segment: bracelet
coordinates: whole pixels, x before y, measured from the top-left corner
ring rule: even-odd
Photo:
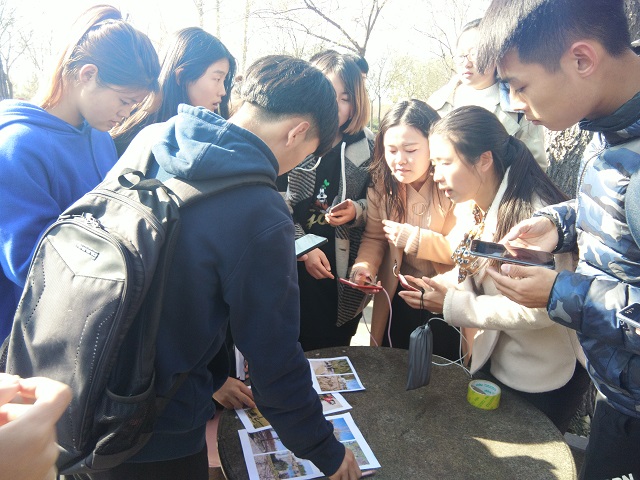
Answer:
[[[554,215],[546,212],[537,212],[534,216],[541,216],[545,217],[551,221],[556,226],[558,237],[558,243],[551,253],[555,253],[559,251],[562,247],[564,243],[564,232],[560,224]]]

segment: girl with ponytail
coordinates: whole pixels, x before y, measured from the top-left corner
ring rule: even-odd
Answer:
[[[464,327],[471,356],[471,372],[485,375],[503,387],[519,394],[546,414],[561,432],[565,432],[589,384],[589,378],[584,367],[584,357],[574,331],[551,321],[545,309],[532,309],[521,306],[501,294],[486,271],[489,261],[469,255],[468,247],[473,239],[497,242],[517,223],[545,205],[562,202],[564,196],[541,169],[524,143],[508,134],[496,116],[482,107],[466,106],[453,111],[432,126],[429,138],[435,183],[442,193],[461,207],[468,205],[476,223],[464,237],[452,256],[459,268],[438,277],[408,278],[425,290],[424,294],[406,291],[400,294],[410,306],[440,313],[446,322],[457,327]],[[555,255],[556,269],[574,269],[572,254]]]
[[[89,9],[78,20],[68,43],[59,58],[42,99],[38,103],[10,100],[0,101],[0,245],[0,339],[5,338],[10,330],[14,312],[25,281],[33,249],[44,229],[54,221],[64,209],[100,182],[117,160],[116,149],[108,131],[128,117],[133,107],[158,88],[159,63],[157,55],[149,38],[124,21],[119,11],[112,6],[100,5]]]

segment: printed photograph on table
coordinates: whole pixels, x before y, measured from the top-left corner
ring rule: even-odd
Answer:
[[[317,359],[313,359],[309,360],[312,370],[315,375],[326,375],[345,374],[354,373],[354,369],[348,357],[335,357],[337,358]]]
[[[257,408],[246,408],[242,409],[236,409],[236,413],[246,429],[249,433],[265,430],[271,428],[270,423],[265,419]],[[343,396],[338,393],[323,393],[318,395],[325,415],[347,410],[352,408]]]
[[[324,415],[336,413],[342,411],[350,410],[352,407],[341,394],[337,393],[322,393],[318,395],[323,408]]]
[[[348,357],[334,357],[336,358],[315,359],[309,360],[311,366],[313,385],[318,393],[329,393],[364,390],[365,389],[360,380]]]
[[[322,474],[312,462],[298,458],[289,451],[285,449],[273,428],[257,432],[250,432],[240,429],[239,434],[250,480],[303,479],[322,478]],[[327,417],[334,427],[334,434],[337,439],[352,451],[361,469],[379,468],[380,465],[349,413]]]

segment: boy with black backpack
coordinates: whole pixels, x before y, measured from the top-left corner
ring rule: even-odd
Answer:
[[[640,194],[637,187],[640,180],[640,59],[632,50],[623,0],[493,0],[482,21],[479,55],[480,69],[497,62],[499,76],[510,84],[511,106],[523,111],[529,120],[555,130],[565,129],[580,121],[580,128],[596,132],[585,154],[579,174],[579,189],[575,200],[546,208],[513,228],[504,239],[556,253],[578,251],[579,259],[576,271],[555,272],[544,268],[507,265],[489,272],[502,293],[522,305],[547,309],[551,319],[576,331],[587,358],[588,371],[599,392],[581,479],[640,478],[640,330],[619,315],[624,308],[640,301],[640,230],[639,226]]]
[[[230,328],[237,346],[249,363],[254,398],[261,411],[275,428],[284,444],[298,456],[310,459],[332,479],[360,478],[360,471],[352,453],[335,439],[331,425],[324,419],[318,397],[312,387],[308,363],[297,341],[299,306],[292,220],[280,194],[267,184],[239,186],[206,198],[180,209],[181,228],[169,268],[156,344],[156,389],[160,395],[168,393],[178,378],[186,377],[156,421],[151,438],[138,454],[120,466],[104,472],[74,475],[70,478],[113,479],[209,478],[204,426],[215,410],[210,396],[227,378],[226,373],[214,379],[207,366],[225,341],[226,328]],[[201,108],[181,105],[177,116],[167,122],[149,127],[134,140],[125,156],[150,147],[156,162],[156,177],[161,180],[176,176],[193,182],[261,175],[275,180],[277,175],[291,169],[309,154],[321,154],[329,148],[337,127],[335,92],[325,76],[306,62],[281,55],[262,58],[249,68],[241,89],[244,103],[229,121]]]

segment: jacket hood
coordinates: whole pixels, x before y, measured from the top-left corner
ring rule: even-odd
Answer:
[[[5,100],[0,103],[0,129],[14,123],[28,124],[55,131],[58,133],[69,133],[71,134],[84,133],[92,129],[85,121],[79,129],[49,113],[40,107],[28,102],[13,100]]]
[[[221,117],[202,107],[197,107],[181,104],[178,108],[178,114],[165,122],[158,141],[152,148],[155,159],[163,170],[172,175],[190,180],[204,180],[249,174],[261,173],[275,180],[279,169],[279,164],[271,151],[261,139],[247,130],[228,122]]]

